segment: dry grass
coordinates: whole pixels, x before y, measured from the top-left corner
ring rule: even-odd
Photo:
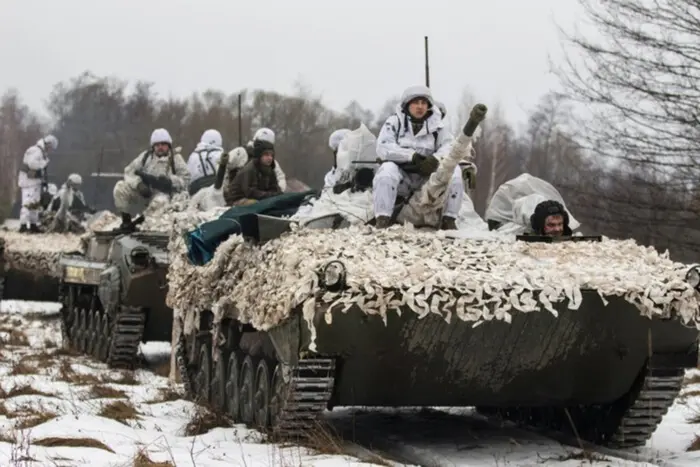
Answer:
[[[15,428],[20,429],[26,429],[35,427],[53,419],[57,417],[58,415],[54,413],[46,411],[48,412],[34,413],[27,416],[21,418],[15,426]]]
[[[14,364],[10,373],[8,374],[13,376],[20,375],[37,374],[37,366],[30,364],[30,360],[25,357]]]
[[[17,439],[15,434],[13,433],[8,432],[7,430],[2,430],[4,431],[0,431],[0,442],[14,445],[16,443]]]
[[[686,376],[683,382],[684,385],[699,384],[700,384],[700,372],[693,372],[690,376]]]
[[[100,441],[92,438],[73,438],[51,437],[32,440],[32,444],[45,447],[84,447],[101,449],[113,453],[115,452],[111,448]]]
[[[126,424],[126,420],[137,419],[140,415],[136,408],[131,404],[124,401],[118,400],[104,406],[98,415],[107,418]]]
[[[10,398],[19,396],[32,395],[39,396],[54,397],[54,395],[38,390],[27,384],[22,385],[17,385],[15,386],[4,394],[4,398]]]
[[[145,450],[142,447],[137,453],[134,458],[133,463],[133,467],[177,467],[173,463],[168,461],[162,462],[158,462],[151,460]]]
[[[225,416],[202,406],[197,406],[191,420],[186,424],[184,432],[185,436],[196,436],[204,434],[215,428],[229,428],[232,424],[230,420]]]
[[[94,398],[125,398],[128,396],[124,391],[117,389],[104,385],[94,385],[90,391],[90,395]]]
[[[685,451],[700,451],[700,436],[696,436],[693,441],[688,447]]]
[[[28,365],[33,365],[37,369],[43,369],[55,366],[57,362],[55,357],[55,353],[51,352],[42,352],[24,356],[20,361],[22,363]]]
[[[169,362],[164,362],[154,366],[154,367],[150,368],[152,372],[160,376],[166,377],[166,379],[169,375],[170,371],[170,362],[168,361]]]
[[[63,360],[60,365],[58,371],[58,379],[70,383],[78,385],[97,384],[101,382],[99,378],[93,374],[87,373],[81,373],[74,370],[71,363],[67,360]]]
[[[141,383],[135,378],[134,372],[128,371],[123,371],[115,375],[110,374],[103,376],[102,381],[106,383],[118,384],[123,385],[137,385]]]
[[[166,402],[178,400],[182,399],[184,396],[171,386],[159,389],[159,396],[152,400],[148,401],[149,404],[161,403]]]
[[[29,346],[29,341],[27,337],[24,332],[16,328],[10,328],[2,327],[0,329],[0,333],[7,335],[0,336],[0,345],[17,346]]]

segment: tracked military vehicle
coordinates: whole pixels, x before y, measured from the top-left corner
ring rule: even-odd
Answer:
[[[482,412],[565,431],[574,426],[577,436],[596,443],[619,447],[640,446],[650,437],[679,392],[685,368],[697,366],[700,319],[698,285],[686,280],[686,267],[633,242],[591,238],[504,237],[488,231],[478,238],[460,239],[404,227],[377,230],[366,225],[332,229],[293,229],[289,220],[248,213],[236,219],[241,231],[220,243],[206,266],[192,266],[192,248],[171,258],[172,279],[168,299],[176,314],[174,345],[179,373],[191,397],[205,401],[237,421],[284,436],[298,436],[313,426],[324,410],[338,406],[385,407],[477,406]],[[214,226],[203,225],[197,233],[201,241]]]
[[[136,365],[139,343],[151,341],[170,341],[172,329],[172,311],[165,304],[167,289],[166,276],[168,264],[168,234],[156,232],[138,232],[126,235],[113,232],[97,232],[90,238],[85,255],[71,254],[62,256],[59,263],[61,268],[60,298],[63,305],[61,313],[64,344],[80,352],[90,354],[113,367],[129,369]]]

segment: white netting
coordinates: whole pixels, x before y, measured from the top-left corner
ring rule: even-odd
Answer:
[[[81,247],[80,236],[72,234],[30,234],[11,231],[2,231],[0,235],[4,240],[5,244],[4,253],[5,269],[10,270],[14,269],[32,273],[38,276],[45,275],[56,277],[60,277],[60,269],[58,265],[59,258],[62,253],[80,251]]]
[[[213,311],[217,320],[229,315],[262,331],[278,324],[300,305],[313,334],[312,318],[318,303],[341,305],[346,309],[355,304],[367,314],[387,315],[401,306],[409,307],[420,317],[434,312],[446,320],[457,319],[478,323],[495,319],[509,322],[513,313],[547,310],[556,315],[552,303],[569,300],[569,309],[581,306],[581,289],[593,289],[603,296],[620,296],[637,307],[643,316],[679,314],[684,323],[698,326],[698,293],[683,279],[688,266],[670,260],[667,255],[629,241],[606,240],[600,242],[526,243],[484,232],[492,240],[448,239],[444,235],[399,226],[378,230],[362,225],[334,231],[301,229],[259,246],[244,243],[240,236],[233,236],[220,245],[213,260],[203,267],[191,266],[186,259],[183,244],[172,246],[168,305],[177,310],[185,310],[185,332],[190,332],[199,312],[205,309]],[[317,272],[331,260],[341,260],[347,269],[348,289],[340,293],[321,292]]]

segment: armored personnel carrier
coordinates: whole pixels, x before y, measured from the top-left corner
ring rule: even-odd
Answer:
[[[58,264],[59,258],[62,253],[75,252],[80,250],[80,239],[77,235],[65,234],[29,234],[8,230],[0,231],[0,269],[3,285],[1,298],[8,300],[58,301],[59,279],[60,274]]]
[[[138,232],[126,235],[112,232],[95,232],[90,239],[84,255],[72,254],[63,255],[59,262],[61,269],[60,298],[63,305],[61,313],[64,344],[83,353],[90,354],[116,368],[132,369],[136,362],[139,344],[148,341],[170,341],[172,329],[172,310],[165,305],[167,289],[166,275],[168,266],[168,234],[156,232]]]
[[[502,236],[490,231],[464,239],[399,225],[381,230],[363,224],[335,229],[292,228],[290,221],[251,213],[235,220],[242,230],[218,244],[211,260],[200,266],[191,265],[192,251],[172,255],[168,303],[176,312],[174,343],[179,373],[191,397],[205,401],[236,420],[282,436],[298,436],[313,426],[321,413],[335,406],[390,407],[475,406],[484,412],[565,431],[573,428],[579,437],[600,444],[625,447],[642,445],[650,437],[679,392],[685,368],[697,366],[700,313],[697,285],[686,280],[687,267],[635,242],[582,237],[560,238]],[[214,229],[204,224],[198,235]]]

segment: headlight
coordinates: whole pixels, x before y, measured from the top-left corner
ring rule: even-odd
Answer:
[[[343,263],[337,260],[328,263],[323,270],[321,277],[323,287],[329,290],[338,290],[345,285],[346,269]]]
[[[686,275],[686,281],[696,290],[700,291],[700,266],[696,265],[691,267],[688,271]]]

